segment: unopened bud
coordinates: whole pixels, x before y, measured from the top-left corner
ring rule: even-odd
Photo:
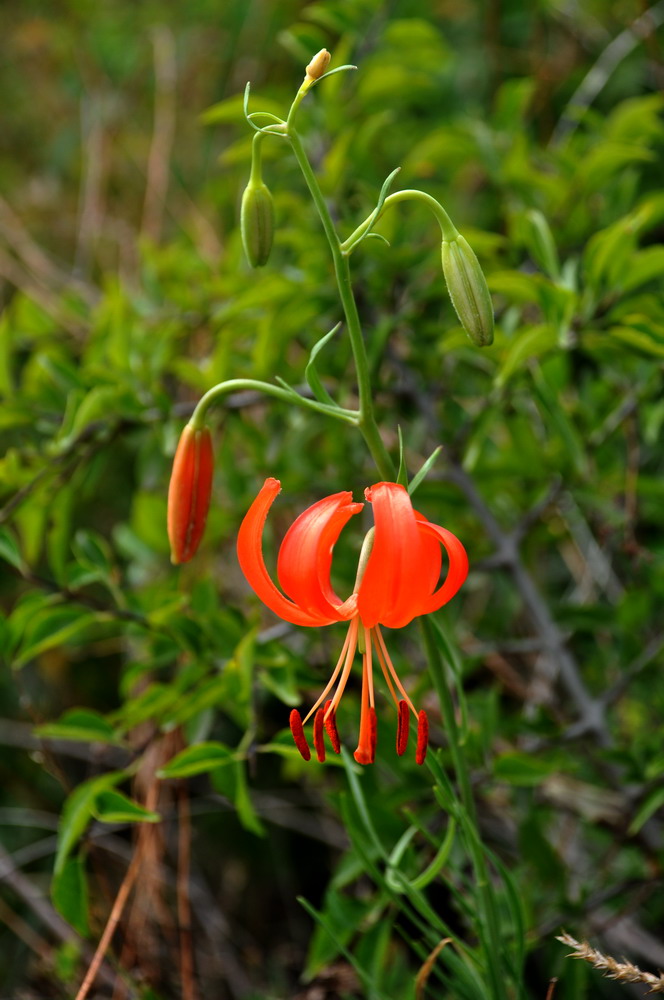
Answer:
[[[306,78],[312,81],[319,79],[326,71],[331,59],[331,55],[329,51],[325,49],[321,49],[312,59],[306,68]]]
[[[243,194],[241,208],[241,232],[244,249],[250,264],[254,268],[264,266],[268,261],[272,247],[274,230],[274,211],[272,195],[264,183],[251,180]]]
[[[210,502],[213,472],[213,451],[210,431],[206,427],[196,430],[188,424],[183,430],[175,455],[168,493],[167,524],[172,564],[188,562],[196,553],[204,532]]]
[[[454,240],[442,242],[442,267],[452,303],[462,325],[470,338],[476,346],[489,346],[493,341],[494,318],[492,303],[485,277],[475,254],[463,236],[459,234]]]

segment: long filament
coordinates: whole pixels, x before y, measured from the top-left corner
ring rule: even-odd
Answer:
[[[418,713],[403,686],[391,661],[379,626],[377,624],[374,629],[380,649],[384,657],[387,666],[398,689],[409,706],[415,717],[418,718]]]
[[[373,708],[375,707],[372,660],[372,646],[370,629],[363,627],[364,635],[365,655],[369,700],[369,705]]]
[[[384,657],[377,638],[375,639],[376,645],[376,651],[381,668],[383,674],[391,695],[397,707],[399,706],[399,700],[397,697]]]
[[[328,718],[335,713],[344,691],[352,665],[355,654],[357,642],[357,635],[359,623],[359,618],[355,617],[351,623],[348,634],[346,658],[341,677],[338,683],[337,689],[333,697],[324,718]]]
[[[355,631],[357,631],[357,621],[355,618],[347,632],[339,658],[329,681],[322,693],[318,699],[309,711],[303,721],[304,726],[325,699],[327,695],[332,688],[341,669],[342,665],[347,653],[353,630],[353,624],[355,624]],[[354,651],[354,643],[353,645],[353,653]]]

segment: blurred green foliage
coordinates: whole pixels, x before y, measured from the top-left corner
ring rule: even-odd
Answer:
[[[495,344],[478,353],[458,326],[442,280],[437,234],[420,208],[393,209],[377,227],[391,245],[369,240],[353,257],[354,281],[376,385],[379,424],[395,458],[400,427],[411,475],[439,443],[444,452],[416,497],[419,510],[453,530],[469,548],[472,576],[445,618],[462,651],[467,717],[461,726],[484,838],[504,876],[502,935],[515,962],[525,959],[521,998],[544,998],[550,978],[559,976],[555,1000],[618,996],[623,988],[568,960],[553,935],[563,926],[653,970],[661,966],[663,776],[660,602],[664,599],[664,483],[662,371],[664,356],[664,145],[662,32],[645,27],[613,62],[611,44],[645,9],[627,0],[560,3],[295,2],[193,0],[185,4],[29,0],[1,8],[3,128],[0,138],[0,642],[3,670],[0,680],[0,976],[3,996],[67,997],[86,966],[84,936],[96,943],[135,843],[149,844],[153,863],[141,876],[146,908],[127,912],[120,948],[134,996],[183,996],[173,952],[178,854],[191,810],[194,955],[201,996],[257,998],[478,996],[456,949],[445,948],[418,995],[415,977],[441,937],[440,918],[473,947],[475,930],[466,857],[423,769],[392,752],[392,709],[381,702],[379,763],[361,774],[301,761],[284,726],[303,691],[317,691],[342,640],[336,628],[318,632],[281,627],[248,592],[234,558],[236,528],[266,475],[279,476],[285,489],[271,516],[272,544],[306,505],[341,488],[360,492],[377,477],[359,439],[311,415],[247,394],[233,395],[215,417],[216,480],[205,544],[192,564],[171,568],[165,529],[167,482],[179,431],[200,393],[224,378],[281,378],[301,386],[311,348],[341,317],[324,240],[294,160],[285,148],[265,143],[265,177],[276,200],[275,248],[265,269],[251,272],[242,255],[238,207],[252,152],[240,94],[251,78],[253,107],[285,113],[310,56],[323,45],[359,71],[325,80],[301,109],[302,132],[343,236],[371,211],[385,176],[400,165],[397,187],[421,187],[442,201],[484,265],[498,315]],[[451,761],[415,624],[389,644],[434,720],[433,740],[445,770]],[[343,330],[318,355],[323,382],[342,403],[355,400]],[[353,587],[359,531],[339,544],[334,566],[341,594]],[[339,719],[349,746],[358,714],[358,686]],[[593,66],[603,86],[587,90]],[[56,909],[78,933],[63,932]],[[141,924],[140,954],[130,943]]]

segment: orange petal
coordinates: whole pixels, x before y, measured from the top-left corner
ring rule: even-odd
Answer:
[[[423,557],[426,553],[408,493],[402,485],[382,481],[364,492],[374,506],[375,532],[374,544],[359,591],[358,609],[364,625],[369,628],[379,623],[395,628],[404,626],[418,613],[418,609],[426,595],[430,573],[423,573]]]
[[[329,624],[337,618],[311,613],[302,609],[282,595],[269,576],[264,561],[262,551],[262,534],[266,518],[270,508],[280,490],[280,481],[268,477],[244,518],[238,534],[237,547],[238,559],[242,570],[251,587],[267,607],[283,619],[294,624],[308,626]]]
[[[182,432],[175,455],[168,493],[167,527],[171,550],[171,560],[175,565],[189,561],[196,553],[204,532],[210,502],[213,473],[213,454],[211,434],[207,427],[195,430],[188,424]]]
[[[344,614],[340,609],[343,604],[331,588],[330,573],[334,546],[342,529],[351,517],[363,509],[363,503],[352,503],[352,493],[341,492],[322,499],[305,510],[293,523],[285,536],[279,551],[277,566],[277,573],[281,586],[288,596],[303,610],[335,620],[346,620],[353,612]]]
[[[428,614],[438,609],[454,597],[468,576],[468,558],[465,548],[456,536],[449,530],[422,519],[419,523],[421,531],[436,539],[445,548],[449,561],[448,571],[443,584],[428,597],[423,602],[416,614]]]

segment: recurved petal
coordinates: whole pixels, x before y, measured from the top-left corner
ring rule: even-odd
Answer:
[[[265,566],[262,550],[262,537],[265,521],[270,508],[280,489],[280,481],[268,477],[245,517],[238,532],[237,549],[238,559],[242,570],[251,587],[266,606],[281,618],[296,625],[310,626],[328,624],[338,619],[304,610],[281,594],[271,579]]]
[[[341,492],[322,499],[305,510],[292,524],[283,540],[278,556],[277,573],[281,587],[298,606],[309,613],[322,615],[331,620],[344,620],[352,615],[344,612],[341,599],[336,595],[331,585],[330,574],[334,546],[342,529],[351,517],[363,508],[363,503],[353,503],[351,492]]]
[[[435,539],[445,548],[449,562],[447,574],[441,586],[423,601],[420,610],[416,611],[417,615],[430,613],[438,609],[454,597],[468,576],[468,558],[465,548],[456,536],[448,530],[423,518],[417,522],[419,529],[424,535]]]
[[[379,623],[396,628],[406,625],[419,612],[419,608],[426,596],[430,574],[422,572],[423,546],[421,536],[408,493],[402,485],[382,481],[365,491],[366,498],[372,502],[374,510],[375,532],[374,544],[359,591],[358,608],[363,624],[369,628]]]

